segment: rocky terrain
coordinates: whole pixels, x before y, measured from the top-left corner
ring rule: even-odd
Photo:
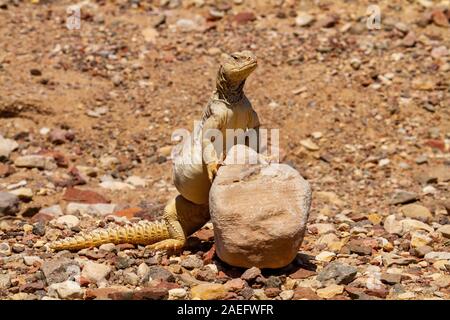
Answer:
[[[450,26],[449,0],[388,1],[200,0],[89,0],[81,2],[81,29],[66,28],[72,17],[66,10],[74,1],[40,1],[0,0],[0,299],[285,299],[450,299]],[[295,261],[283,269],[268,270],[232,268],[216,258],[211,222],[193,236],[181,255],[155,254],[140,246],[107,244],[77,252],[49,252],[47,242],[87,230],[125,224],[142,219],[157,220],[167,200],[177,194],[171,179],[171,149],[178,142],[170,136],[178,128],[192,129],[213,89],[221,53],[249,49],[258,55],[259,66],[249,79],[245,89],[265,128],[280,128],[281,161],[295,167],[310,183],[314,192],[306,235]],[[368,28],[368,6],[377,1],[382,16],[379,28]]]

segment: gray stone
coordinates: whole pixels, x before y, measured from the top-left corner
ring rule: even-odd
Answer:
[[[76,216],[72,215],[64,215],[56,219],[56,223],[58,224],[65,225],[69,228],[71,228],[75,227],[79,225],[80,221]]]
[[[50,285],[54,283],[58,283],[63,282],[69,279],[73,281],[74,277],[80,275],[80,268],[77,262],[73,260],[66,258],[59,258],[59,259],[47,261],[44,262],[41,268],[43,272],[47,282]]]
[[[403,228],[401,222],[396,220],[396,216],[395,215],[391,215],[387,217],[386,218],[384,222],[384,228],[388,233],[392,234],[396,234],[401,235],[402,233]]]
[[[279,277],[274,276],[270,276],[265,282],[266,287],[269,288],[280,288],[283,282],[282,281]]]
[[[169,282],[174,282],[175,278],[173,274],[169,271],[159,266],[150,266],[148,271],[148,275],[151,279],[152,280],[163,280]]]
[[[127,271],[126,270],[123,274],[125,282],[128,284],[135,286],[138,285],[139,281],[139,277],[136,273]]]
[[[61,283],[55,283],[49,286],[48,291],[50,296],[56,297],[57,296],[62,299],[79,299],[83,297],[83,290],[77,282],[70,280],[68,280]]]
[[[440,252],[432,251],[434,252],[430,252],[425,255],[424,258],[428,260],[450,260],[450,252]]]
[[[40,211],[40,213],[42,213],[50,215],[56,217],[62,216],[63,214],[63,212],[60,205],[54,205],[46,208],[42,208]]]
[[[316,279],[324,285],[329,285],[334,283],[337,284],[347,284],[354,280],[357,273],[357,269],[349,265],[335,261],[328,264],[324,269],[320,271]]]
[[[46,231],[45,223],[41,221],[42,222],[38,222],[33,225],[33,229],[32,230],[33,234],[41,236],[44,236]]]
[[[415,193],[410,192],[402,190],[396,190],[391,199],[390,204],[395,205],[400,204],[404,204],[416,201],[418,199],[418,195]]]
[[[37,262],[41,264],[43,263],[43,261],[40,257],[36,256],[24,256],[23,259],[24,263],[28,266],[32,266],[35,262]]]
[[[3,256],[7,256],[11,255],[11,248],[9,244],[5,242],[1,243],[0,244],[0,257]]]
[[[174,300],[183,299],[186,297],[187,293],[187,291],[183,288],[176,288],[168,291],[169,296],[169,300]]]
[[[141,263],[138,267],[137,274],[141,279],[145,279],[147,277],[148,279],[149,274],[149,270],[150,270],[147,264],[145,263]]]
[[[131,264],[131,259],[125,256],[117,256],[115,259],[115,265],[117,269],[124,269],[128,268]]]
[[[108,252],[112,252],[116,250],[116,245],[113,243],[109,243],[105,244],[102,244],[99,248],[99,250],[103,250]]]
[[[181,266],[187,269],[201,268],[203,265],[203,261],[198,257],[194,255],[189,255],[189,256],[181,261]]]
[[[13,244],[12,249],[13,252],[16,253],[20,253],[24,251],[25,249],[25,245],[17,243],[15,244]]]
[[[100,187],[111,190],[115,191],[132,190],[136,188],[133,185],[119,181],[105,181],[101,183],[100,182]]]
[[[101,204],[103,203],[95,204],[72,203],[68,203],[66,210],[67,214],[71,214],[72,215],[78,213],[84,215],[103,216],[113,214],[116,209],[117,205],[115,204]]]
[[[6,192],[0,192],[0,216],[5,215],[12,215],[16,214],[19,210],[19,199],[16,195]]]

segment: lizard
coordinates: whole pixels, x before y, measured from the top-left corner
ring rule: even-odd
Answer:
[[[104,229],[98,229],[88,233],[81,233],[73,237],[51,242],[49,247],[54,250],[77,250],[107,243],[121,244],[125,243],[145,245],[152,250],[178,251],[184,247],[188,236],[192,235],[210,220],[209,205],[209,191],[225,154],[227,150],[217,150],[214,144],[214,137],[209,137],[208,132],[215,129],[220,131],[224,140],[226,136],[225,131],[229,129],[256,130],[259,142],[259,131],[260,123],[259,118],[245,94],[243,89],[247,78],[257,68],[257,57],[251,52],[247,50],[225,55],[217,73],[215,91],[203,111],[200,124],[190,139],[183,140],[179,148],[174,148],[173,175],[174,184],[179,193],[166,204],[162,218],[157,221],[140,221],[130,225]],[[222,147],[226,148],[227,144],[225,140]]]

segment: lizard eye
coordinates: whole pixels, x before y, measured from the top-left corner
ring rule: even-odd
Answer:
[[[238,56],[237,56],[233,54],[231,56],[234,60],[238,60]]]

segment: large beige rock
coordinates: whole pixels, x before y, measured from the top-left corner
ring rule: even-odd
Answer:
[[[256,164],[230,164],[230,152],[241,151],[237,158],[241,160],[243,147],[237,146],[231,149],[225,161],[226,165],[220,168],[210,191],[210,205],[211,217],[215,233],[216,251],[220,259],[231,265],[240,267],[277,268],[284,267],[293,261],[302,242],[309,213],[311,198],[311,190],[308,182],[302,178],[298,171],[285,164],[269,164],[259,158]],[[254,159],[259,157],[252,151],[246,159]]]

